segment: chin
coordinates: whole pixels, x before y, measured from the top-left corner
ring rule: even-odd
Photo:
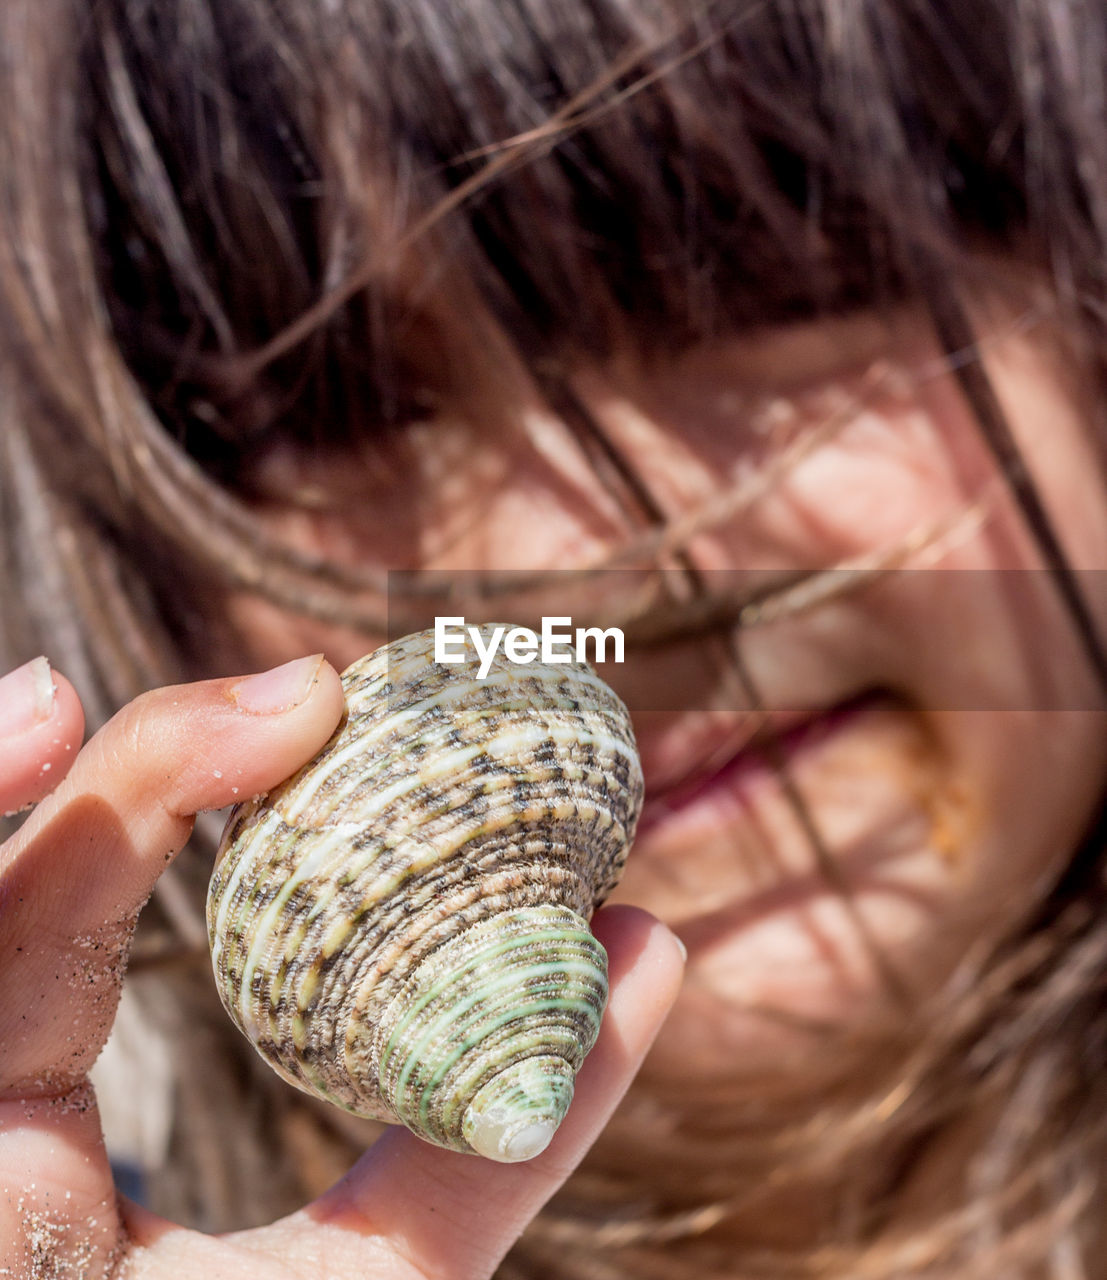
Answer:
[[[902,1028],[904,1017],[938,988],[973,940],[958,899],[974,857],[965,786],[952,786],[949,767],[924,718],[885,698],[870,698],[785,737],[787,784],[763,759],[731,761],[706,785],[667,795],[646,822],[618,896],[656,912],[680,935],[690,953],[684,991],[657,1043],[648,1071],[658,1080],[725,1079],[734,1084],[809,1078],[814,1071],[833,1070],[836,1053]]]
[[[935,924],[927,909],[899,895],[875,890],[858,892],[848,905],[831,891],[766,916],[717,933],[709,944],[700,936],[691,947],[683,992],[655,1047],[649,1071],[672,1082],[724,1078],[733,1085],[773,1083],[786,1087],[789,1077],[808,1084],[813,1074],[831,1073],[860,1046],[894,1038],[909,1017],[949,973],[951,957],[946,949],[927,946]]]

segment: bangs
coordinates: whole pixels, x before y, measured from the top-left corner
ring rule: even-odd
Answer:
[[[275,421],[330,438],[428,415],[488,361],[481,351],[493,326],[531,367],[602,359],[619,341],[667,351],[713,336],[896,299],[924,273],[957,264],[967,249],[1023,240],[1027,219],[1024,130],[1009,108],[1018,95],[998,7],[810,2],[687,4],[615,0],[553,5],[546,0],[404,0],[345,6],[321,20],[316,4],[116,2],[97,7],[99,38],[89,44],[94,236],[113,325],[126,357],[171,432],[212,469],[239,460],[226,447],[262,437]]]
[[[20,412],[38,424],[36,452],[70,497],[141,560],[150,547],[307,615],[380,631],[386,583],[379,566],[350,567],[284,542],[259,517],[255,479],[278,443],[335,451],[332,461],[398,475],[417,420],[505,423],[522,404],[545,403],[648,525],[661,520],[628,463],[599,436],[572,387],[575,374],[629,348],[658,361],[705,340],[913,299],[925,303],[947,352],[971,352],[975,340],[962,304],[996,286],[996,254],[1040,267],[1083,348],[1092,384],[1103,386],[1107,292],[1107,131],[1101,126],[1107,11],[1092,2],[881,0],[403,0],[102,0],[55,0],[0,19],[14,54],[0,69],[8,115],[9,202],[0,218],[20,256],[0,253],[0,310]],[[1005,427],[967,360],[954,366],[995,455],[1013,475]],[[1047,530],[1032,496],[1019,495],[1032,529]]]

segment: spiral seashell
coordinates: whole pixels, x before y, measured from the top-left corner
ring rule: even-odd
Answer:
[[[237,807],[230,815],[209,889],[207,919],[216,980],[225,1008],[270,1064],[288,1081],[359,1115],[401,1123],[434,1143],[504,1161],[528,1159],[546,1146],[571,1101],[575,1074],[595,1040],[607,995],[606,956],[586,922],[618,880],[638,817],[643,782],[626,708],[586,664],[518,666],[499,656],[483,681],[473,665],[435,664],[429,630],[393,643],[354,664],[342,676],[347,708],[338,730],[316,759],[267,795]]]

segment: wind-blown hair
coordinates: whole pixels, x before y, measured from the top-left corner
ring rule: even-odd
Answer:
[[[595,432],[572,392],[571,373],[624,347],[665,356],[706,339],[915,300],[930,308],[947,349],[962,345],[966,301],[996,288],[1014,262],[1048,283],[1049,303],[1083,365],[1091,405],[1102,404],[1107,282],[1107,11],[1094,0],[560,0],[5,0],[0,13],[0,647],[4,666],[44,650],[80,687],[94,722],[144,687],[208,671],[220,589],[247,588],[290,610],[379,633],[385,607],[381,571],[331,563],[267,534],[250,505],[252,465],[279,441],[321,450],[403,449],[403,428],[467,406],[475,387],[528,384],[578,433]],[[979,983],[927,1018],[921,1046],[859,1101],[830,1101],[786,1131],[759,1131],[741,1100],[631,1101],[616,1133],[507,1265],[513,1275],[967,1276],[1041,1264],[1058,1276],[1092,1274],[1105,1117],[1102,985],[1107,942],[1097,835],[1024,935],[979,965]],[[347,1138],[209,1031],[204,1073],[221,1097],[182,1077],[174,1159],[151,1187],[159,1208],[217,1228],[282,1211],[348,1157]],[[839,1236],[816,1252],[743,1253],[735,1224],[752,1207],[770,1155],[779,1182],[856,1169]],[[898,1223],[895,1196],[905,1166],[960,1116],[992,1115],[974,1182],[943,1219]],[[202,857],[166,878],[150,914],[149,935],[193,942]],[[176,991],[172,1035],[207,1018],[205,975],[188,962],[135,980]],[[972,378],[964,384],[1000,458],[1005,438]],[[592,445],[633,496],[633,465]],[[1049,551],[1049,521],[1024,491],[1025,513]],[[280,1108],[283,1122],[260,1133],[256,1096]],[[221,1106],[216,1147],[199,1133]]]

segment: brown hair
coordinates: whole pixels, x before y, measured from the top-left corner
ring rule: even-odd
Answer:
[[[242,585],[295,612],[382,631],[382,577],[309,556],[263,532],[241,483],[255,457],[283,438],[322,448],[396,439],[404,426],[465,402],[471,385],[510,363],[592,447],[650,522],[629,461],[612,456],[573,396],[568,373],[623,344],[667,352],[716,336],[923,298],[949,351],[970,341],[961,302],[1002,255],[1044,272],[1099,397],[1107,240],[1107,15],[1091,0],[899,0],[734,0],[689,4],[674,0],[373,0],[359,5],[298,0],[8,0],[0,9],[0,528],[0,657],[6,665],[44,650],[79,684],[94,721],[146,686],[205,670],[209,589]],[[872,1099],[835,1094],[788,1126],[770,1126],[742,1100],[631,1100],[617,1132],[507,1264],[510,1274],[995,1275],[1000,1264],[1097,1267],[1090,1194],[1104,1154],[1101,983],[1107,942],[1097,830],[1025,934],[975,963],[976,980],[919,1014],[919,1037]],[[268,1158],[268,1143],[328,1176],[352,1151],[337,1122],[278,1092],[236,1047],[224,1046],[225,1072],[198,1110],[233,1118],[219,1157],[179,1120],[178,1155],[153,1186],[161,1208],[215,1228],[282,1211],[305,1190],[295,1168]],[[775,1184],[846,1186],[832,1235],[819,1250],[741,1250],[741,1215],[754,1211],[770,1158]],[[960,1117],[990,1115],[974,1182],[955,1192],[944,1217],[901,1222],[895,1215],[904,1169]],[[148,939],[195,940],[203,855],[168,875],[144,924]],[[155,979],[176,992],[171,1034],[209,1035],[207,976],[186,964]],[[1103,655],[1032,488],[1018,494],[1065,589],[1093,659]],[[969,372],[964,385],[998,456],[1012,462],[987,386]],[[281,1124],[261,1135],[257,1098],[280,1099]]]

